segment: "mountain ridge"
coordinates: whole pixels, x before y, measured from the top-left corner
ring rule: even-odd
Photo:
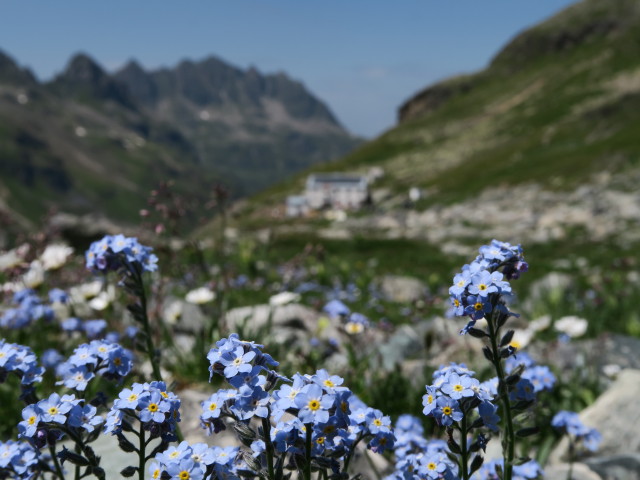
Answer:
[[[203,205],[215,184],[224,183],[238,196],[254,192],[314,163],[339,157],[360,142],[341,127],[326,106],[305,89],[304,85],[280,74],[264,77],[255,69],[245,71],[211,56],[200,63],[186,60],[174,67],[148,72],[137,62],[130,62],[117,72],[111,74],[85,52],[71,57],[64,70],[48,81],[39,82],[35,76],[5,53],[0,51],[0,189],[0,207],[33,224],[52,207],[79,214],[92,212],[125,222],[137,222],[137,210],[145,207],[149,191],[163,181],[175,177],[178,192],[194,196],[197,204]],[[307,118],[299,119],[288,113],[292,110],[307,114]],[[219,76],[224,81],[217,85],[213,80]]]

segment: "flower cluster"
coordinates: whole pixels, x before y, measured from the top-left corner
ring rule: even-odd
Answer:
[[[466,333],[474,326],[476,321],[484,317],[496,309],[506,314],[510,314],[503,303],[498,300],[500,296],[504,297],[511,294],[511,288],[508,280],[518,278],[520,274],[528,270],[528,266],[523,257],[522,247],[518,246],[513,246],[508,243],[493,240],[490,245],[481,247],[480,253],[471,264],[464,265],[461,272],[455,275],[453,284],[449,290],[453,314],[457,316],[467,316],[471,319],[461,333]]]
[[[51,445],[63,437],[65,433],[71,434],[82,431],[93,432],[95,428],[103,423],[103,419],[96,415],[96,409],[93,405],[87,404],[81,399],[76,399],[75,395],[60,395],[53,393],[48,398],[27,406],[22,411],[22,420],[18,425],[19,437],[29,440],[36,448],[41,448],[48,444]]]
[[[400,415],[395,426],[396,442],[394,448],[396,460],[395,471],[384,480],[454,479],[458,479],[458,467],[449,457],[450,453],[447,444],[444,440],[434,440],[428,441],[423,437],[424,431],[419,419],[410,415]]]
[[[126,388],[121,391],[108,414],[104,431],[116,435],[130,429],[133,421],[138,420],[144,430],[150,432],[150,438],[160,437],[166,441],[175,440],[175,431],[180,418],[179,412],[180,400],[174,393],[168,391],[164,382],[156,381],[149,383],[134,383],[131,388]]]
[[[68,360],[57,366],[57,373],[63,379],[56,383],[77,391],[84,391],[89,383],[96,375],[100,375],[109,380],[120,381],[129,374],[132,368],[132,353],[118,344],[102,340],[95,340],[87,344],[78,346]]]
[[[44,368],[38,364],[36,355],[33,352],[30,347],[5,342],[4,339],[0,339],[0,383],[3,383],[9,373],[13,373],[21,379],[21,384],[25,386],[42,381],[42,375],[44,372]]]
[[[585,426],[580,419],[578,413],[564,410],[557,413],[552,419],[551,424],[553,427],[571,436],[574,442],[581,442],[584,447],[590,451],[596,451],[601,441],[601,435],[596,429]]]
[[[155,461],[151,463],[148,470],[152,479],[166,478],[167,475],[173,478],[179,479],[200,480],[204,478],[239,478],[236,470],[245,468],[243,464],[238,465],[237,456],[239,451],[238,447],[210,447],[204,443],[198,443],[191,445],[184,440],[179,445],[171,447],[155,456]],[[211,477],[212,473],[216,476]]]
[[[0,327],[14,329],[20,329],[25,327],[40,319],[47,321],[51,321],[54,317],[54,312],[50,305],[44,305],[33,289],[22,289],[14,294],[12,302],[16,307],[7,309],[0,317]]]
[[[115,236],[107,235],[100,240],[92,243],[89,249],[86,253],[86,265],[88,269],[99,272],[116,271],[120,269],[127,263],[140,265],[143,271],[155,271],[157,268],[158,257],[151,253],[152,248],[140,244],[136,238],[128,237],[120,234]]]
[[[348,388],[342,386],[343,379],[324,370],[317,371],[315,375],[296,374],[288,380],[267,368],[277,364],[270,356],[262,352],[261,345],[240,341],[235,333],[228,338],[220,341],[209,351],[210,371],[224,377],[235,388],[219,390],[202,404],[201,424],[211,432],[218,432],[225,428],[224,418],[232,419],[237,433],[251,448],[255,461],[249,465],[253,471],[260,471],[259,466],[269,462],[263,458],[267,455],[278,455],[282,458],[306,455],[306,461],[339,471],[338,459],[349,459],[358,443],[366,439],[371,451],[382,452],[393,447],[395,438],[392,432],[390,419],[377,410],[368,407],[358,400]],[[250,420],[255,418],[263,421],[262,439],[251,429]],[[278,381],[285,382],[276,389]]]
[[[35,475],[39,462],[39,451],[26,441],[17,442],[9,440],[5,442],[0,442],[0,478],[31,478]]]
[[[423,397],[423,413],[428,416],[432,416],[439,425],[447,427],[471,414],[472,410],[477,408],[478,413],[482,421],[478,424],[497,432],[497,424],[499,417],[494,413],[498,408],[491,403],[494,395],[486,385],[479,382],[474,376],[474,372],[470,370],[463,364],[451,363],[436,370],[433,375],[433,384],[425,387],[427,392]]]

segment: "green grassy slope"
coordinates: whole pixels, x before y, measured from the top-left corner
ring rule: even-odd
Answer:
[[[428,190],[430,196],[418,206],[424,209],[435,204],[445,205],[471,199],[489,187],[536,182],[546,188],[558,190],[573,188],[604,170],[618,175],[638,168],[640,113],[640,6],[632,0],[614,1],[586,0],[514,38],[484,71],[448,80],[428,88],[408,101],[400,111],[412,110],[397,127],[336,162],[316,167],[312,171],[363,171],[372,166],[383,167],[386,177],[376,186],[389,188],[393,192],[404,192],[414,185]],[[251,208],[257,204],[271,206],[281,203],[285,195],[302,190],[306,174],[259,195]]]

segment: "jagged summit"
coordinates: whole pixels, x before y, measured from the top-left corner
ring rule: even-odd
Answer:
[[[129,92],[125,86],[113,78],[94,60],[88,55],[84,53],[78,53],[72,57],[64,71],[55,77],[47,86],[51,91],[61,96],[72,97],[86,101],[93,100],[112,101],[129,109],[135,109],[135,104]]]
[[[108,72],[87,53],[79,53],[70,60],[64,70],[52,80],[42,85],[4,53],[0,55],[0,192],[7,192],[2,200],[19,215],[36,220],[52,206],[76,213],[102,212],[114,219],[137,219],[138,208],[144,208],[147,194],[162,181],[174,180],[177,191],[187,193],[204,206],[214,184],[223,183],[237,197],[256,192],[312,164],[338,158],[360,142],[337,123],[328,108],[301,84],[284,75],[263,75],[256,69],[241,69],[213,56],[199,61],[186,60],[175,66],[148,71],[133,59],[115,73]],[[34,85],[25,92],[15,90],[15,85]]]
[[[34,75],[29,69],[21,68],[15,60],[0,49],[0,83],[22,86],[26,86],[26,87],[35,85],[37,82]]]

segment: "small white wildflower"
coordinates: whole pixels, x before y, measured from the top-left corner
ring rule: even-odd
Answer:
[[[216,296],[214,292],[210,288],[206,287],[201,287],[191,291],[186,294],[185,300],[190,303],[199,304],[197,305],[208,303],[214,300]]]
[[[579,337],[585,334],[587,330],[588,324],[587,320],[576,316],[566,316],[559,319],[554,322],[554,328],[558,331],[567,335],[573,338]]]
[[[62,267],[66,262],[69,256],[73,253],[73,249],[68,246],[60,244],[55,244],[51,245],[48,245],[40,257],[40,261],[42,262],[44,270],[53,270]]]
[[[272,307],[278,306],[282,306],[290,303],[299,301],[301,297],[297,293],[285,291],[277,294],[269,298],[269,305]]]

